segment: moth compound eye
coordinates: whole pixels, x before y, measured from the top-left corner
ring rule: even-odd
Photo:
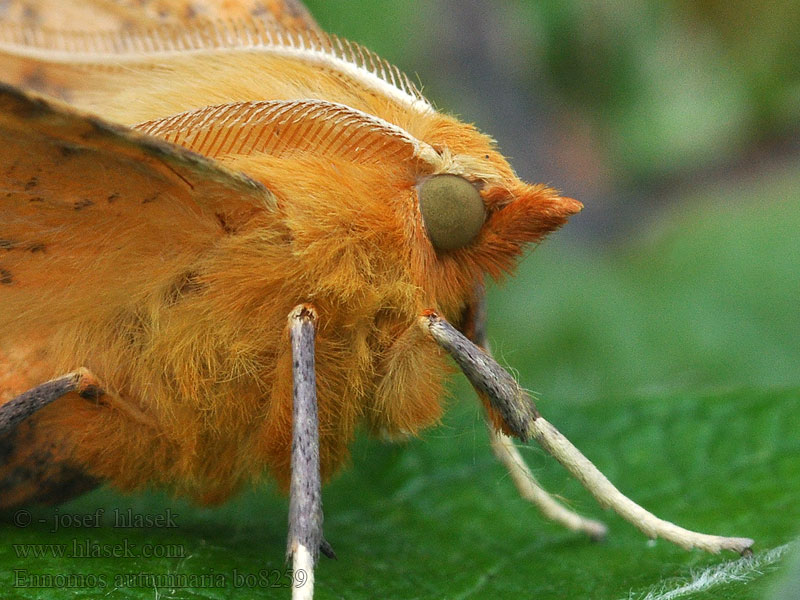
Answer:
[[[430,177],[420,184],[418,190],[419,204],[427,234],[437,251],[450,251],[465,247],[477,236],[485,220],[485,207],[479,191],[468,181],[460,176],[444,174]]]

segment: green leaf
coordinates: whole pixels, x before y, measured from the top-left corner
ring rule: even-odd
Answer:
[[[649,591],[684,587],[696,572],[721,563],[746,579],[730,589],[718,586],[692,598],[755,598],[780,557],[748,567],[733,555],[716,557],[697,552],[687,553],[663,541],[652,543],[617,517],[603,514],[582,489],[538,449],[524,451],[546,487],[572,501],[578,510],[607,519],[611,532],[606,543],[596,544],[552,526],[516,496],[511,482],[490,455],[479,413],[464,404],[450,414],[443,426],[402,448],[362,439],[355,445],[353,466],[325,489],[326,534],[340,556],[335,562],[323,558],[318,571],[318,598],[480,598],[484,597],[591,598],[644,598]],[[748,535],[757,539],[755,560],[787,542],[800,514],[795,498],[800,494],[800,450],[796,420],[800,390],[615,400],[569,407],[547,403],[545,412],[620,488],[649,509],[684,526],[726,535]],[[218,510],[200,509],[157,495],[129,498],[101,490],[57,509],[30,511],[32,523],[25,527],[4,524],[0,560],[5,567],[2,583],[8,598],[95,598],[112,591],[115,598],[152,598],[157,586],[161,598],[257,598],[262,582],[274,581],[283,571],[286,502],[269,490],[257,490]],[[88,559],[31,555],[61,547],[73,555],[76,549],[126,548],[134,555]],[[115,528],[114,510],[125,516],[167,515],[178,527]],[[223,589],[197,587],[189,576],[206,574],[205,586],[224,585]],[[144,558],[139,555],[148,548],[175,558]],[[265,589],[263,594],[289,594],[288,590]],[[175,588],[184,578],[189,589]],[[46,588],[23,587],[38,583]]]
[[[794,544],[792,556],[783,576],[772,589],[768,599],[772,600],[794,600],[800,597],[800,548],[798,548],[798,544]]]

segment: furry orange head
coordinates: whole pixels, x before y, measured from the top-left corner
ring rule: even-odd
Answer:
[[[155,482],[207,502],[220,501],[267,465],[280,483],[288,483],[291,419],[291,356],[285,339],[285,317],[296,303],[312,302],[318,311],[317,366],[323,474],[330,474],[345,459],[347,446],[358,424],[392,435],[413,433],[439,418],[444,357],[415,323],[424,309],[434,308],[458,324],[486,274],[496,278],[510,269],[527,244],[538,242],[581,207],[544,186],[521,183],[487,136],[433,108],[398,70],[360,47],[319,32],[309,18],[300,16],[298,29],[270,17],[227,23],[177,18],[154,30],[136,23],[117,33],[56,33],[7,23],[0,31],[0,63],[16,84],[35,84],[78,108],[130,127],[110,127],[68,106],[5,92],[0,132],[15,154],[1,165],[14,188],[0,204],[1,280],[0,370],[19,376],[0,392],[9,398],[23,387],[84,365],[97,375],[111,400],[101,405],[76,398],[52,405],[35,418],[35,428],[55,456],[93,476],[129,489]]]

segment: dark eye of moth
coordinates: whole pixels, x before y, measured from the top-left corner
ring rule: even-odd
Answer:
[[[427,234],[436,250],[444,252],[462,248],[469,244],[478,234],[485,220],[485,207],[479,192],[473,184],[460,176],[444,174],[430,177],[421,183],[418,188],[419,204]]]

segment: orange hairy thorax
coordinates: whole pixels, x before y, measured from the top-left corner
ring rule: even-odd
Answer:
[[[0,164],[10,190],[0,202],[0,301],[0,401],[51,377],[86,366],[108,392],[98,403],[71,394],[30,417],[39,452],[123,489],[160,485],[208,504],[222,500],[266,468],[283,487],[288,485],[291,442],[292,376],[285,316],[299,303],[311,302],[318,313],[316,356],[322,474],[327,477],[342,464],[357,426],[392,436],[413,434],[439,419],[446,363],[441,350],[417,325],[419,314],[432,307],[456,325],[473,306],[475,290],[487,274],[495,278],[510,270],[528,243],[537,243],[581,207],[544,186],[521,183],[487,136],[435,110],[399,72],[356,46],[321,34],[310,20],[298,16],[300,29],[288,29],[280,19],[252,20],[231,25],[175,17],[173,25],[154,31],[140,24],[116,33],[26,33],[28,24],[5,24],[0,32],[0,71],[6,62],[19,85],[35,70],[42,88],[72,102],[74,106],[3,90],[0,134],[11,159]],[[463,179],[482,204],[483,222],[468,241],[443,250],[434,246],[419,200],[427,180],[443,175]],[[88,110],[131,128],[108,125],[81,111]]]

